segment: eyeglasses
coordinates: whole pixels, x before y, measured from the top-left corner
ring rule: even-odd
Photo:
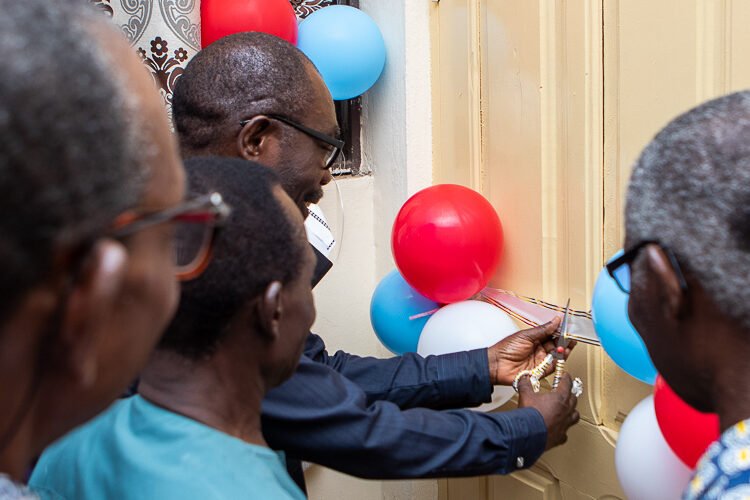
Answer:
[[[266,114],[267,117],[283,123],[313,138],[326,144],[331,148],[325,160],[325,170],[332,167],[341,153],[345,144],[343,140],[335,138],[306,126],[280,115],[272,114]],[[247,119],[240,122],[240,125],[244,127],[252,119]]]
[[[110,234],[113,238],[121,238],[155,225],[166,223],[174,224],[176,277],[181,281],[187,281],[198,277],[206,268],[210,261],[215,243],[231,212],[231,208],[224,202],[222,196],[216,192],[187,201],[177,206],[160,211],[146,214],[127,212],[123,214],[115,221],[114,228]]]
[[[631,267],[641,249],[650,244],[656,244],[663,250],[670,262],[676,275],[681,289],[685,292],[687,291],[687,283],[678,261],[674,253],[671,249],[655,240],[645,240],[632,246],[621,255],[607,264],[606,269],[623,293],[630,294],[631,288]]]

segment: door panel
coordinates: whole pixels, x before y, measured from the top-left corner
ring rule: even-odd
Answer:
[[[624,192],[632,163],[650,138],[671,118],[705,99],[750,85],[750,65],[745,62],[750,49],[750,2],[731,0],[441,0],[433,6],[434,182],[456,182],[478,189],[492,202],[504,223],[506,247],[502,265],[491,284],[558,303],[569,297],[574,308],[588,308],[594,283],[604,261],[622,245]],[[622,498],[614,468],[614,445],[620,425],[631,408],[652,390],[623,373],[599,349],[578,347],[569,364],[570,372],[585,379],[586,392],[580,403],[583,422],[571,431],[569,443],[545,455],[533,469],[507,477],[441,482],[441,499],[488,498]]]

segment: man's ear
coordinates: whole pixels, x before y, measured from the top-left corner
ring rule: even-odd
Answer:
[[[271,340],[277,339],[280,334],[280,325],[283,314],[282,296],[283,286],[280,281],[274,281],[267,286],[261,299],[258,314],[262,334]]]
[[[276,140],[272,133],[273,123],[267,116],[259,115],[249,120],[242,128],[237,139],[237,146],[239,155],[247,160],[256,161],[269,151],[272,142]]]
[[[96,381],[99,367],[98,350],[101,337],[107,334],[106,322],[110,320],[113,311],[121,298],[121,291],[128,261],[127,251],[121,243],[110,239],[103,239],[95,244],[69,294],[64,305],[60,335],[61,346],[65,351],[60,353],[67,364],[66,369],[77,384],[84,388],[89,387]]]
[[[664,300],[662,306],[667,317],[671,319],[678,319],[687,309],[687,298],[684,292],[680,286],[680,283],[675,271],[663,249],[657,245],[653,244],[649,244],[644,248],[646,256],[646,265],[656,280],[659,287],[661,288],[660,293]]]

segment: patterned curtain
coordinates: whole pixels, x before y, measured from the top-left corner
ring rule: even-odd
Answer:
[[[303,19],[316,10],[323,7],[337,3],[335,0],[291,0],[291,3],[294,8],[298,18]]]
[[[200,49],[200,7],[199,0],[91,0],[95,5],[111,18],[118,25],[149,70],[163,98],[171,122],[172,93],[176,82],[190,58]]]

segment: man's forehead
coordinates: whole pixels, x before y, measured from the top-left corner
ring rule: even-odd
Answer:
[[[335,107],[333,113],[326,112],[321,114],[316,121],[317,121],[317,127],[320,131],[334,137],[339,137],[341,132],[340,126],[339,126],[335,112]]]
[[[308,113],[311,119],[315,121],[319,130],[328,134],[338,136],[340,132],[336,116],[335,107],[330,93],[326,85],[321,76],[314,67],[310,65],[307,70],[312,88],[312,97],[308,107]]]

